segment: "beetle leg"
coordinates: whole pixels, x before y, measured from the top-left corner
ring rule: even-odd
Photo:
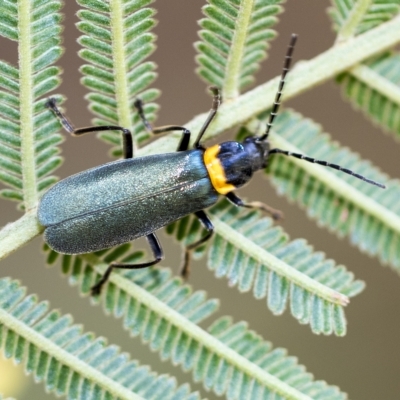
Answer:
[[[246,203],[241,199],[233,192],[228,192],[230,193],[226,194],[226,198],[235,205],[240,207],[251,208],[259,209],[271,215],[271,216],[275,221],[283,219],[283,214],[282,212],[271,207],[266,204],[257,201]]]
[[[208,232],[204,237],[194,243],[193,243],[186,247],[184,257],[184,261],[183,265],[181,269],[181,276],[185,279],[187,279],[189,275],[190,253],[195,248],[209,240],[212,236],[214,232],[214,227],[211,221],[207,215],[204,211],[201,210],[194,213]]]
[[[117,130],[122,132],[123,136],[123,150],[124,158],[133,158],[133,151],[132,136],[130,130],[127,129],[120,126],[109,125],[103,126],[93,126],[81,128],[75,128],[73,125],[59,109],[56,104],[56,98],[49,98],[44,106],[52,110],[51,111],[55,114],[62,124],[65,130],[74,136],[79,136],[86,133],[113,130]]]
[[[193,146],[194,149],[202,148],[200,141],[205,132],[217,113],[218,108],[221,102],[221,97],[219,88],[215,86],[211,86],[210,89],[211,90],[213,94],[213,98],[212,107],[207,118],[202,127],[197,137]]]
[[[91,294],[94,296],[99,295],[103,286],[107,281],[113,269],[117,268],[126,269],[137,269],[146,268],[154,265],[160,262],[164,257],[163,251],[157,237],[154,233],[152,233],[146,236],[152,252],[155,258],[153,261],[145,262],[146,263],[132,264],[118,263],[114,262],[108,267],[106,271],[101,278],[91,289]]]
[[[173,125],[169,125],[158,127],[153,127],[150,123],[145,116],[143,107],[143,103],[141,99],[136,99],[134,104],[143,123],[147,131],[154,134],[158,134],[177,130],[182,132],[182,137],[177,149],[177,151],[185,151],[188,149],[190,140],[191,132],[186,128],[182,126]]]

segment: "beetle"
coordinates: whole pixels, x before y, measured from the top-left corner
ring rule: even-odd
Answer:
[[[134,104],[146,129],[155,134],[177,130],[183,133],[176,152],[133,158],[131,131],[123,127],[110,125],[75,128],[58,108],[55,99],[51,98],[46,103],[68,132],[77,136],[87,133],[109,130],[122,131],[124,159],[107,163],[69,177],[57,183],[44,194],[38,208],[38,220],[45,227],[44,240],[52,249],[65,254],[82,254],[104,249],[142,237],[146,237],[154,257],[151,261],[133,264],[112,263],[101,278],[91,289],[93,295],[98,295],[114,268],[137,269],[155,265],[163,259],[163,251],[155,233],[160,228],[189,214],[194,214],[208,232],[199,240],[186,247],[183,267],[181,273],[183,277],[188,277],[190,251],[206,242],[213,235],[213,225],[204,210],[216,203],[221,194],[237,206],[262,209],[276,219],[280,219],[280,212],[260,202],[245,202],[236,195],[234,190],[245,185],[256,171],[266,168],[271,154],[282,154],[336,169],[380,187],[384,186],[340,166],[276,148],[271,149],[268,137],[280,104],[280,99],[297,37],[293,33],[286,55],[280,82],[265,133],[261,136],[249,136],[242,142],[228,141],[206,148],[201,143],[202,137],[215,116],[221,100],[220,91],[212,86],[213,97],[212,108],[194,143],[193,148],[189,150],[190,132],[185,127],[173,125],[153,128],[145,117],[141,100],[136,100]]]

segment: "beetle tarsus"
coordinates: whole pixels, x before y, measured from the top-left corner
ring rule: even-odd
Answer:
[[[91,289],[91,295],[96,296],[100,294],[103,286],[108,280],[111,273],[113,269],[140,269],[149,267],[154,265],[160,262],[164,257],[163,251],[157,237],[154,233],[147,235],[147,239],[155,259],[152,261],[136,264],[121,263],[115,262],[111,263],[101,278]]]
[[[100,295],[102,286],[103,286],[103,283],[99,282],[97,284],[92,287],[91,286],[90,293],[92,297],[96,297]]]
[[[188,280],[190,273],[190,261],[191,257],[190,254],[190,250],[186,249],[185,248],[183,264],[181,268],[180,273],[181,276],[185,281]]]
[[[91,296],[96,296],[100,295],[103,285],[106,283],[115,265],[111,264],[101,278],[95,285],[91,287],[90,292],[91,292]]]
[[[264,203],[256,201],[248,203],[244,205],[244,207],[249,208],[253,208],[258,209],[268,214],[272,217],[274,221],[282,221],[284,218],[284,213],[279,210],[275,209]]]
[[[236,206],[241,207],[252,209],[258,209],[268,214],[276,221],[283,220],[284,216],[280,210],[275,209],[268,205],[264,203],[256,201],[246,203],[233,192],[230,192],[226,194],[227,199]]]

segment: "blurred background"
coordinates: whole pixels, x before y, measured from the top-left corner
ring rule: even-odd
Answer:
[[[276,195],[266,179],[260,177],[241,193],[249,199],[264,201],[285,213],[285,219],[282,224],[291,238],[304,237],[318,250],[342,264],[367,283],[367,289],[347,306],[348,333],[344,338],[317,336],[312,334],[309,326],[302,326],[286,312],[283,316],[274,317],[266,307],[264,301],[255,301],[251,294],[239,294],[237,290],[228,288],[226,279],[217,280],[201,261],[193,264],[190,282],[195,289],[207,290],[209,297],[221,298],[220,315],[235,315],[235,321],[248,320],[251,328],[278,347],[283,347],[320,380],[339,386],[352,399],[400,399],[400,279],[390,268],[382,268],[377,259],[362,254],[345,240],[340,240],[325,230],[321,230],[295,205]],[[195,115],[209,110],[211,102],[204,83],[194,73],[195,66],[193,42],[197,40],[197,20],[202,17],[201,8],[203,1],[170,0],[156,2],[158,25],[155,31],[158,36],[158,48],[151,59],[158,64],[159,77],[155,85],[161,89],[159,124],[184,124]],[[101,307],[91,307],[87,298],[80,298],[60,273],[58,267],[47,269],[40,251],[41,237],[0,263],[0,277],[9,276],[19,280],[28,287],[28,293],[37,293],[41,300],[48,299],[52,307],[74,315],[76,323],[83,324],[86,330],[108,338],[110,343],[120,343],[122,348],[143,364],[149,364],[157,373],[170,373],[177,376],[179,383],[190,382],[192,378],[167,362],[161,362],[157,353],[153,353],[137,339],[133,339],[122,329],[120,321],[104,316]],[[358,152],[393,177],[399,177],[399,148],[388,135],[384,134],[342,100],[339,89],[332,81],[295,98],[285,104],[318,122],[336,140]],[[331,46],[336,39],[326,12],[327,2],[288,1],[276,27],[279,37],[272,43],[268,58],[257,77],[260,84],[280,73],[290,33],[294,32],[300,34],[293,61],[310,59]],[[64,70],[62,87],[56,92],[64,94],[68,100],[65,105],[69,116],[77,127],[89,125],[91,120],[84,97],[86,91],[79,83],[81,59],[76,55],[79,47],[76,41],[79,34],[75,27],[77,6],[74,1],[68,1],[64,8],[65,18],[64,44],[66,49],[60,63]],[[64,164],[57,172],[61,178],[108,161],[108,147],[90,135],[79,139],[67,137],[63,146]],[[53,394],[45,395],[42,386],[33,383],[32,377],[25,377],[8,362],[5,366],[0,360],[0,392],[23,399],[41,399],[54,398]],[[178,272],[180,249],[164,235],[160,236],[167,255],[164,265],[171,266]],[[0,208],[0,226],[13,221],[20,216],[13,203],[2,201]],[[13,63],[17,63],[17,49],[14,43],[1,39],[0,43],[1,53],[0,58]],[[12,388],[4,389],[3,384],[11,382],[11,377],[20,374],[22,380]],[[205,392],[201,385],[191,384],[192,388],[201,391],[204,397],[215,399],[214,394]]]

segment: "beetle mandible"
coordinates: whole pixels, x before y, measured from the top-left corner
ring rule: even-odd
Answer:
[[[195,214],[207,231],[206,235],[186,248],[181,276],[187,277],[191,250],[206,242],[213,235],[213,225],[204,210],[216,203],[221,194],[238,207],[259,208],[272,215],[273,219],[279,219],[280,212],[260,202],[245,202],[236,195],[234,191],[248,182],[256,171],[266,168],[270,155],[278,153],[333,168],[380,187],[384,186],[340,166],[276,148],[270,149],[268,136],[279,108],[282,91],[289,68],[297,36],[293,33],[289,44],[278,89],[265,133],[261,136],[249,136],[242,142],[228,141],[206,148],[201,145],[202,137],[215,116],[221,100],[219,90],[212,86],[213,101],[211,110],[194,143],[193,149],[188,150],[191,132],[184,127],[173,125],[153,128],[145,117],[142,102],[137,99],[134,104],[146,129],[155,134],[177,130],[183,133],[176,152],[132,158],[132,136],[128,129],[118,126],[95,126],[76,129],[59,110],[54,99],[50,98],[46,104],[60,120],[64,128],[70,133],[77,136],[87,133],[109,130],[122,131],[124,159],[108,163],[71,176],[57,183],[42,197],[38,209],[38,219],[45,228],[44,239],[52,249],[64,254],[82,254],[107,248],[146,236],[155,260],[134,264],[112,263],[99,281],[91,289],[93,295],[99,294],[114,268],[137,269],[155,265],[163,259],[163,251],[155,233],[158,229],[189,214]]]

